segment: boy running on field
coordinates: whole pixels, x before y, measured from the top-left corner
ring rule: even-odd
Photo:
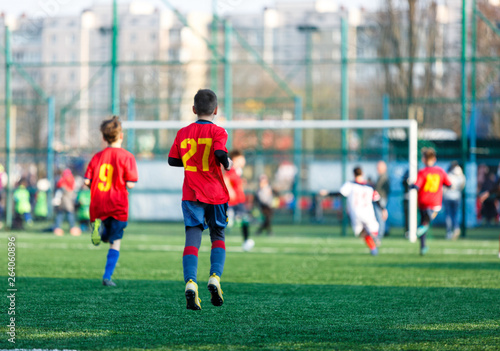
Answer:
[[[417,235],[420,239],[420,254],[425,255],[428,251],[426,244],[426,233],[428,232],[431,221],[436,217],[442,206],[443,190],[443,185],[450,187],[451,183],[445,171],[441,168],[435,165],[437,159],[435,150],[431,148],[426,148],[422,150],[422,161],[426,167],[418,172],[416,183],[412,187],[418,189],[418,206],[421,218],[419,227],[417,229]]]
[[[183,261],[184,279],[186,284],[185,293],[187,304],[187,309],[201,310],[197,281],[198,251],[201,244],[202,232],[209,227],[212,245],[210,261],[211,261],[210,276],[208,283],[208,289],[211,294],[211,301],[214,306],[220,306],[224,303],[223,294],[220,285],[220,278],[223,272],[226,254],[224,229],[227,225],[227,212],[229,196],[222,174],[221,164],[227,172],[232,168],[232,162],[227,153],[226,145],[228,134],[224,129],[212,123],[217,111],[217,98],[214,92],[207,89],[198,91],[194,99],[193,111],[198,117],[198,121],[180,130],[177,134],[170,151],[168,161],[169,165],[176,167],[184,167],[185,173],[183,188],[182,206],[186,235],[185,247],[183,255]]]
[[[245,155],[238,150],[232,150],[229,154],[230,159],[233,161],[233,165],[232,169],[226,172],[224,176],[225,182],[229,193],[230,199],[228,204],[229,206],[230,219],[233,219],[236,224],[241,227],[243,239],[243,244],[242,246],[244,251],[250,251],[253,247],[253,241],[249,240],[249,216],[246,207],[246,197],[244,191],[244,180],[242,177],[243,169],[246,163]]]
[[[378,238],[379,224],[376,218],[373,205],[382,207],[383,218],[387,220],[387,211],[380,203],[380,196],[376,190],[371,186],[366,183],[361,167],[355,167],[354,172],[355,179],[354,182],[348,182],[343,185],[340,190],[340,194],[347,198],[348,210],[350,216],[352,228],[356,236],[363,234],[366,243],[372,255],[378,255],[378,249],[374,240]]]
[[[328,194],[334,196],[341,195],[347,198],[347,205],[353,231],[356,237],[362,233],[372,256],[378,255],[378,249],[374,239],[378,238],[379,224],[374,213],[374,206],[380,206],[382,209],[382,215],[385,221],[387,218],[387,211],[380,203],[381,198],[377,191],[371,186],[366,183],[361,167],[355,167],[354,172],[355,182],[346,182],[341,188],[339,193],[334,193]],[[321,191],[323,196],[327,191]]]
[[[119,257],[120,245],[127,224],[129,207],[127,188],[132,189],[138,180],[138,173],[135,158],[131,153],[121,148],[123,137],[121,123],[118,117],[115,116],[111,119],[103,121],[100,128],[104,140],[108,143],[108,147],[95,155],[89,163],[85,176],[85,184],[91,188],[90,219],[93,224],[92,243],[97,246],[102,241],[110,244],[102,283],[106,286],[116,286],[111,278]]]

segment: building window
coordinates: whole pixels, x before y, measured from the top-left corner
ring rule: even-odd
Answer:
[[[135,42],[136,40],[136,33],[131,33],[130,36],[130,42]]]
[[[75,73],[74,71],[70,71],[69,78],[70,81],[73,82],[75,81]]]
[[[57,35],[55,34],[53,34],[51,38],[52,42],[53,43],[57,43]]]
[[[151,37],[150,35],[151,41],[156,41],[157,37],[157,34],[155,33],[151,33]]]
[[[56,84],[57,83],[57,79],[58,79],[57,73],[51,73],[51,75],[50,80],[52,84]]]
[[[68,38],[68,40],[70,44],[75,44],[76,42],[76,35],[73,33],[74,34],[70,34]]]
[[[56,63],[58,58],[56,53],[53,53],[52,56],[52,60],[53,64],[55,61]]]

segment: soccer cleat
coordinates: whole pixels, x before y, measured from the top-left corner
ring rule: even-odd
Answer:
[[[378,254],[378,248],[376,248],[371,250],[370,249],[370,254],[373,256],[377,256]]]
[[[425,246],[421,248],[420,251],[420,255],[423,256],[428,253],[429,249],[427,246]]]
[[[101,219],[96,219],[94,223],[92,225],[93,228],[91,237],[91,241],[93,245],[97,246],[100,244],[101,240],[101,238],[99,230],[102,223]]]
[[[199,299],[198,294],[198,285],[191,279],[186,283],[185,294],[187,305],[187,309],[194,310],[201,310],[201,299]]]
[[[417,229],[417,237],[419,238],[425,234],[426,234],[429,229],[429,225],[422,225],[424,226],[419,226]]]
[[[116,287],[116,283],[115,283],[110,279],[103,279],[102,284],[104,286]]]
[[[461,232],[460,228],[456,228],[453,233],[452,238],[452,240],[456,240],[460,237],[461,233]]]
[[[210,277],[208,283],[208,289],[211,294],[211,303],[215,306],[222,306],[224,302],[223,296],[223,292],[220,285],[220,277],[215,273],[213,273]]]

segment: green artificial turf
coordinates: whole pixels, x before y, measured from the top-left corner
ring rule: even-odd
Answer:
[[[403,239],[396,229],[383,243],[378,257],[371,257],[360,238],[338,236],[339,229],[325,226],[276,226],[274,237],[254,237],[257,246],[248,254],[241,251],[241,239],[234,229],[227,237],[227,260],[222,282],[226,304],[221,307],[211,306],[206,288],[209,266],[209,236],[205,235],[200,251],[199,282],[203,311],[185,310],[182,269],[183,226],[174,224],[133,224],[127,229],[114,279],[118,288],[100,286],[108,246],[92,247],[89,234],[78,238],[30,232],[16,233],[16,289],[16,345],[9,344],[6,332],[8,299],[3,298],[0,349],[16,349],[126,350],[130,349],[269,350],[323,349],[362,350],[500,350],[500,260],[498,256],[498,235],[495,229],[469,231],[467,239],[453,242],[443,240],[443,230],[433,229],[433,239],[429,240],[430,252],[425,257],[418,256],[418,246]],[[0,263],[3,267],[2,286],[7,290],[7,234],[2,233],[0,239],[4,254],[0,256]]]

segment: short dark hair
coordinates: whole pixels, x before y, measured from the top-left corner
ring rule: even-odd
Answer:
[[[215,93],[211,90],[207,89],[202,89],[197,92],[194,98],[194,106],[199,117],[200,116],[208,116],[213,114],[218,105],[217,101],[217,97]]]
[[[353,172],[355,177],[361,176],[363,173],[361,167],[358,166],[354,168]]]
[[[428,160],[436,158],[436,153],[435,149],[431,148],[425,148],[423,149],[422,150],[422,156],[426,159]]]
[[[240,150],[236,149],[232,150],[229,154],[229,157],[232,159],[237,158],[235,157],[243,156],[243,154]]]
[[[100,130],[102,133],[104,140],[105,140],[110,144],[118,140],[119,137],[122,132],[122,128],[121,123],[118,116],[113,116],[111,119],[105,120],[101,123]]]

